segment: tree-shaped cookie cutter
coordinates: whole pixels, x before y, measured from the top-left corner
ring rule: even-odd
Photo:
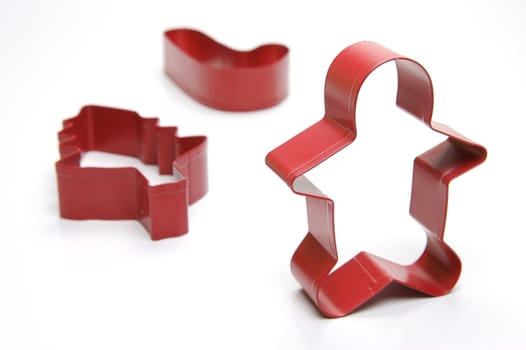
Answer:
[[[178,137],[176,127],[159,127],[157,118],[144,118],[132,111],[99,106],[84,106],[78,115],[63,122],[63,128],[59,133],[59,143],[60,159],[56,165],[60,212],[62,217],[72,219],[100,219],[113,220],[134,219],[140,222],[149,232],[152,240],[178,236],[188,232],[188,206],[204,196],[208,189],[207,164],[207,140],[205,136]],[[148,181],[137,169],[129,167],[121,168],[81,167],[80,163],[83,152],[94,150],[136,157],[146,164],[158,164],[160,174],[172,174],[175,181],[154,186],[149,185]]]
[[[309,231],[292,257],[291,265],[292,273],[309,296],[323,313],[330,317],[338,317],[350,313],[392,283],[400,284],[432,296],[444,295],[452,289],[460,276],[461,264],[459,257],[443,240],[447,211],[449,181],[482,163],[486,157],[486,149],[446,126],[432,120],[433,100],[433,89],[430,76],[418,62],[400,55],[376,43],[370,42],[360,42],[345,48],[333,61],[328,71],[325,84],[325,116],[321,120],[269,153],[266,159],[267,165],[283,179],[293,192],[306,197],[308,224]],[[398,77],[397,105],[420,120],[431,129],[448,137],[445,141],[415,158],[414,162],[410,214],[424,227],[427,237],[426,249],[415,262],[409,265],[400,265],[366,252],[361,252],[336,270],[332,271],[338,259],[335,238],[333,201],[316,188],[304,175],[308,171],[353,142],[357,134],[355,120],[356,104],[359,91],[367,76],[378,67],[388,61],[395,61]]]

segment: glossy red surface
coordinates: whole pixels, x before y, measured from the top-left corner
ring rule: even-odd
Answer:
[[[214,108],[231,111],[244,111],[262,109],[272,106],[282,101],[288,95],[288,48],[282,45],[264,45],[250,51],[239,51],[228,48],[202,33],[191,29],[177,29],[165,31],[164,52],[165,72],[176,84],[197,101]]]
[[[455,286],[461,271],[461,262],[457,255],[443,240],[447,209],[449,182],[453,179],[483,162],[486,157],[486,149],[447,127],[432,120],[433,100],[433,89],[430,76],[420,64],[373,42],[360,42],[345,49],[334,59],[328,71],[325,86],[325,115],[323,119],[269,153],[266,159],[267,165],[282,178],[294,192],[306,197],[309,232],[293,255],[291,264],[292,272],[305,291],[324,314],[330,317],[338,317],[348,314],[370,299],[388,285],[394,282],[433,296],[445,295]],[[316,188],[303,174],[353,142],[356,136],[355,112],[358,93],[367,76],[379,66],[389,61],[395,61],[398,75],[397,105],[423,122],[425,126],[448,137],[445,141],[417,157],[414,164],[410,213],[423,227],[427,236],[427,245],[422,255],[411,265],[400,265],[365,252],[360,253],[339,268],[333,271],[338,258],[335,240],[333,201]]]
[[[207,191],[207,167],[206,136],[177,137],[177,127],[158,127],[158,118],[143,118],[131,111],[97,106],[84,106],[78,115],[63,122],[63,130],[59,132],[59,146],[61,158],[56,164],[60,210],[61,217],[72,219],[136,219],[149,231],[152,239],[156,240],[180,235],[188,232],[188,205],[202,197]],[[136,168],[112,168],[80,167],[82,152],[94,150],[136,157],[146,164],[158,164],[160,174],[174,174],[174,182],[150,187],[146,178]]]

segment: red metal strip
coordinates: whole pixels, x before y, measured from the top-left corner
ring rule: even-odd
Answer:
[[[188,232],[188,205],[202,197],[207,191],[207,173],[206,136],[178,137],[176,127],[158,127],[158,118],[143,118],[131,111],[97,106],[84,106],[78,115],[63,122],[63,130],[59,132],[59,146],[61,158],[56,164],[60,210],[61,217],[73,219],[136,219],[149,231],[152,239],[156,240],[180,235]],[[158,164],[160,174],[174,174],[174,182],[150,187],[146,178],[136,168],[112,168],[80,167],[81,153],[92,150],[107,152],[136,157],[146,164]]]
[[[296,251],[291,262],[292,272],[305,291],[324,314],[330,317],[338,317],[348,314],[367,301],[392,282],[397,283],[433,296],[443,295],[453,288],[460,276],[461,262],[457,255],[443,240],[447,210],[448,186],[450,181],[486,160],[486,152],[484,148],[442,124],[432,121],[433,99],[433,89],[430,76],[419,63],[372,42],[360,42],[345,49],[335,58],[328,70],[325,87],[325,115],[323,119],[269,153],[266,159],[267,165],[286,182],[293,192],[306,197],[309,232]],[[332,271],[338,259],[335,238],[333,201],[316,188],[303,174],[353,142],[356,136],[355,112],[358,93],[367,76],[379,66],[390,61],[395,61],[398,75],[397,105],[420,120],[431,129],[448,137],[448,139],[415,159],[414,165],[410,213],[423,226],[427,236],[427,245],[422,255],[411,265],[400,265],[362,251],[338,269]]]
[[[236,51],[221,44],[199,31],[188,29],[173,29],[165,32],[164,49],[165,71],[168,76],[189,95],[201,103],[214,108],[231,111],[246,111],[267,108],[280,102],[288,95],[288,48],[282,45],[264,45],[250,51]]]

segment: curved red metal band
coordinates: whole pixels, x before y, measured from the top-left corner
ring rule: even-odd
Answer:
[[[483,162],[486,157],[485,149],[444,125],[432,121],[433,89],[431,80],[425,69],[418,63],[373,42],[360,42],[345,49],[334,59],[328,71],[325,86],[325,115],[323,119],[269,153],[266,159],[267,165],[280,176],[295,193],[306,196],[309,232],[294,254],[291,264],[293,274],[306,292],[323,313],[330,317],[338,317],[350,313],[388,285],[394,282],[433,296],[443,295],[453,288],[459,277],[461,269],[460,259],[443,240],[444,229],[447,212],[448,186],[451,180]],[[335,239],[333,201],[316,188],[303,174],[354,141],[357,132],[355,120],[356,104],[359,91],[367,76],[379,66],[393,59],[396,64],[398,79],[397,105],[419,119],[431,129],[447,136],[447,140],[417,157],[414,163],[410,213],[424,228],[427,235],[427,245],[422,255],[412,264],[406,266],[397,264],[365,252],[361,252],[338,269],[332,271],[338,259]]]
[[[207,191],[207,175],[206,136],[177,137],[177,127],[158,127],[158,118],[143,118],[131,111],[97,106],[84,106],[78,115],[63,122],[63,130],[58,133],[61,158],[56,164],[60,211],[61,217],[73,219],[137,219],[150,233],[152,241],[180,235],[188,232],[188,205],[202,197]],[[150,187],[146,178],[136,168],[112,168],[80,167],[82,152],[94,150],[136,157],[146,164],[158,164],[160,174],[174,174],[175,182]]]
[[[217,42],[199,31],[188,29],[176,29],[165,32],[164,49],[165,71],[168,76],[188,94],[199,102],[214,108],[231,111],[246,111],[267,108],[280,102],[288,95],[288,48],[282,45],[264,45],[250,51],[237,51],[229,48]]]

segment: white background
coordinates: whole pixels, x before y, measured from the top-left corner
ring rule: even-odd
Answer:
[[[517,349],[526,347],[524,260],[525,228],[524,116],[526,7],[519,1],[343,1],[339,2],[231,1],[59,1],[1,0],[0,11],[1,184],[0,285],[0,349],[191,349],[195,348],[298,349],[378,348],[401,349]],[[435,90],[435,118],[487,147],[490,156],[484,164],[454,181],[450,188],[450,206],[445,238],[462,259],[464,272],[451,294],[437,298],[424,297],[395,287],[351,315],[338,319],[325,319],[302,292],[289,270],[289,258],[307,231],[304,199],[295,195],[264,163],[265,154],[322,117],[324,77],[331,61],[344,47],[361,40],[374,40],[425,65],[433,78]],[[58,158],[57,134],[62,120],[75,115],[84,104],[98,104],[134,110],[144,116],[158,116],[162,125],[178,125],[181,135],[209,135],[210,192],[190,209],[190,232],[186,236],[152,242],[143,227],[135,221],[76,221],[59,219],[54,163]],[[358,106],[358,139],[354,144],[311,172],[309,178],[336,201],[336,227],[341,263],[363,249],[406,264],[417,258],[424,244],[424,233],[408,214],[412,158],[444,139],[394,107],[395,68],[388,64],[375,71],[363,87]],[[235,49],[250,49],[262,43],[279,42],[291,48],[290,97],[277,107],[250,113],[228,113],[207,108],[192,100],[164,76],[162,64],[162,33],[166,28],[194,27]],[[85,165],[135,165],[132,160],[87,153]],[[154,174],[156,168],[142,167]]]

